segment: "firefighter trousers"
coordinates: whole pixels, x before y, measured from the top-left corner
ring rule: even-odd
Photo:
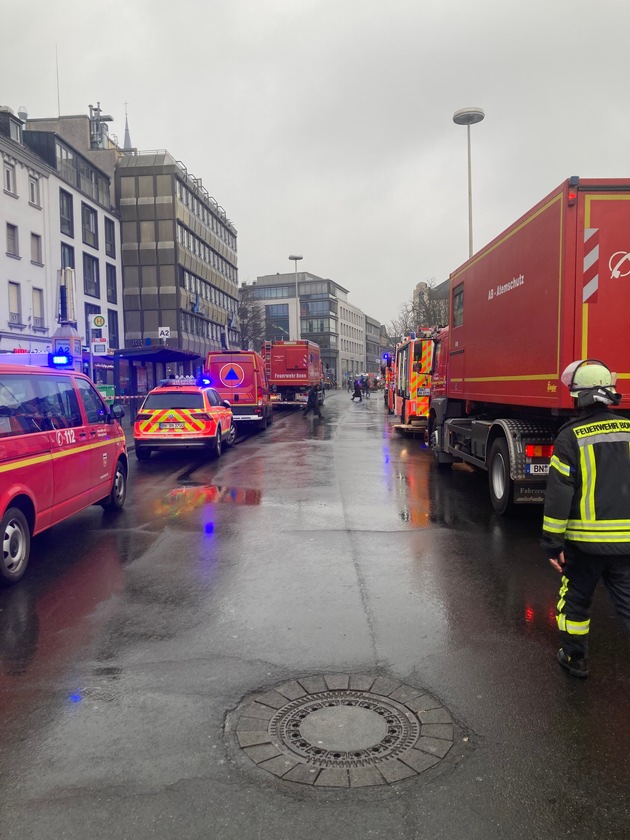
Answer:
[[[590,626],[590,613],[594,593],[598,580],[602,580],[628,633],[630,633],[630,555],[606,555],[588,554],[572,545],[565,548],[566,563],[563,572],[556,617],[564,651],[568,656],[579,658],[588,658],[588,637]]]

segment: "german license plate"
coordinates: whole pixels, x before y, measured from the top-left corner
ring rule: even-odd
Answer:
[[[549,463],[531,463],[526,465],[526,473],[529,475],[548,475],[549,471]]]
[[[159,429],[181,429],[185,428],[185,423],[181,422],[159,422]]]

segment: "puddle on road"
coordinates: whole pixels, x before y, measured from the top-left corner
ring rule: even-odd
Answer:
[[[228,504],[252,506],[260,504],[262,499],[262,491],[257,489],[212,485],[197,485],[180,487],[172,490],[162,499],[156,502],[156,511],[158,515],[178,516],[208,505],[221,504]]]

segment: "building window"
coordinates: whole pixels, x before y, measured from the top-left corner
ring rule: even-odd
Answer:
[[[107,256],[115,258],[116,254],[115,241],[115,222],[105,217],[105,251]]]
[[[5,161],[3,168],[4,172],[3,181],[5,191],[14,195],[16,194],[16,183],[15,166],[6,162]]]
[[[29,203],[37,207],[40,207],[40,186],[39,179],[34,176],[29,176]]]
[[[43,265],[42,258],[42,238],[39,234],[31,233],[31,262],[38,265]]]
[[[453,326],[456,327],[463,325],[464,295],[464,286],[462,282],[454,291],[453,296]]]
[[[100,297],[99,263],[97,259],[88,254],[83,253],[83,270],[84,294],[94,297]]]
[[[44,328],[44,294],[42,289],[33,288],[32,293],[32,323],[33,327],[37,327]]]
[[[17,226],[9,223],[6,224],[6,254],[13,257],[19,258],[19,247],[18,230]]]
[[[97,211],[82,202],[81,208],[82,224],[82,241],[86,244],[96,248],[98,247],[97,213]]]
[[[108,309],[107,320],[109,332],[109,347],[114,349],[119,348],[119,336],[118,317],[118,313],[116,310]]]
[[[22,128],[20,124],[12,120],[9,121],[10,129],[10,135],[11,139],[18,143],[22,143]]]
[[[106,264],[106,285],[107,301],[110,303],[117,303],[116,267],[110,264]]]
[[[20,284],[13,282],[8,282],[9,306],[9,319],[10,323],[21,324],[21,305]]]
[[[61,268],[75,268],[75,258],[74,247],[63,243],[61,245]]]
[[[60,226],[61,233],[71,237],[74,237],[73,211],[73,199],[72,195],[63,190],[60,190],[60,217],[61,221]]]

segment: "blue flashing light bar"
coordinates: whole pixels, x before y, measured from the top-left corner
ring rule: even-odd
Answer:
[[[73,356],[68,353],[56,352],[48,354],[48,363],[49,367],[58,368],[73,368]]]

